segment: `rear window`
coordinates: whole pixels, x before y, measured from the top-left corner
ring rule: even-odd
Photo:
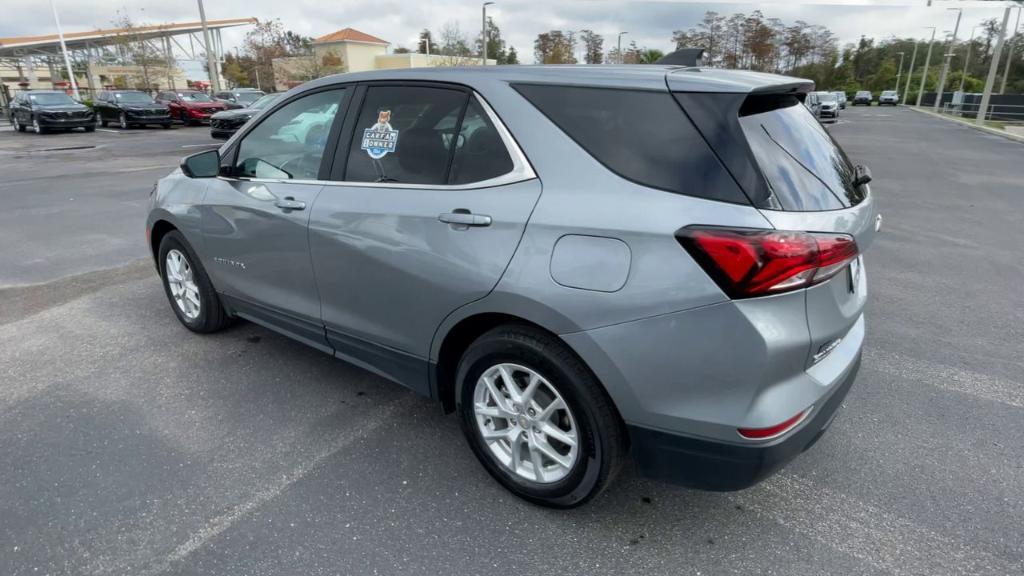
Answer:
[[[787,211],[810,211],[839,209],[855,205],[863,199],[863,192],[853,186],[854,170],[848,158],[814,116],[793,95],[766,95],[749,97],[741,108],[739,121],[756,160],[772,192],[777,207]]]
[[[721,164],[670,93],[662,92],[553,85],[532,85],[520,84],[513,87],[595,159],[616,174],[641,185],[687,195],[728,202],[749,204],[749,200]]]

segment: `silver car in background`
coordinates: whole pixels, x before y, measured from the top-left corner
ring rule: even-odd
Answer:
[[[862,254],[873,243],[877,215],[866,168],[854,165],[801,102],[814,85],[806,80],[749,72],[662,66],[501,67],[378,71],[326,77],[293,89],[247,123],[219,149],[191,156],[154,188],[145,229],[172,311],[188,330],[209,334],[240,318],[257,323],[421,393],[457,414],[471,449],[493,478],[523,499],[553,507],[579,506],[601,491],[631,459],[640,474],[709,490],[735,490],[757,483],[813,444],[833,420],[859,369],[867,287]]]
[[[839,115],[840,105],[838,100],[834,93],[830,92],[817,92],[819,104],[818,111],[818,117],[823,119],[828,118],[834,121],[838,120]]]
[[[899,99],[898,92],[894,90],[886,90],[881,92],[878,100],[879,106],[886,105],[891,105],[895,106],[899,104]]]

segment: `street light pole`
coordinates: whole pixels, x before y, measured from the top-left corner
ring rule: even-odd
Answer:
[[[900,57],[899,67],[898,69],[897,80],[895,89],[898,95],[901,78],[903,64],[905,52],[899,52],[897,53]]]
[[[617,48],[618,60],[618,64],[623,64],[624,62],[623,56],[621,48],[621,40],[623,35],[628,34],[628,32],[619,32],[618,35]]]
[[[967,52],[965,57],[964,64],[958,91],[963,92],[966,74],[970,60],[973,43],[974,34],[979,25],[972,28],[971,36],[968,45]]]
[[[1018,10],[1018,13],[1014,28],[1014,34],[1012,37],[1014,41],[1009,49],[1009,53],[1007,57],[1001,84],[1000,94],[1004,94],[1006,90],[1007,80],[1010,69],[1010,66],[1013,59],[1014,52],[1017,42],[1016,35],[1019,29],[1021,15],[1021,11],[1024,10],[1024,6],[1017,6]]]
[[[943,95],[949,66],[951,58],[944,57],[944,62],[940,78],[933,110],[937,112],[939,108]],[[962,8],[947,8],[947,10],[957,10],[958,14],[952,37],[949,46],[949,50],[943,53],[950,52],[955,48],[956,38],[962,15]]]
[[[219,76],[216,63],[216,57],[214,53],[203,4],[203,0],[198,0],[198,4],[202,27],[203,31],[205,48],[207,56],[208,75],[210,76],[211,87],[214,92],[220,92],[220,85]]]
[[[927,28],[931,28],[932,34],[929,44],[920,86],[916,101],[916,106],[920,107],[922,99],[930,61],[930,57],[932,50],[936,29],[935,27],[924,27]]]
[[[482,34],[481,38],[482,42],[481,65],[485,66],[487,62],[487,26],[486,7],[495,3],[493,2],[484,2],[482,5]]]
[[[984,126],[985,117],[991,97],[1002,49],[1004,42],[1012,6],[1008,6],[1005,10],[999,35],[993,51],[990,67],[978,112],[975,121],[977,125]]]
[[[58,33],[59,40],[66,68],[73,91],[74,97],[77,101],[80,97],[77,83],[67,50],[56,7],[53,0],[50,0],[50,3],[55,23]]]
[[[908,71],[908,80],[905,86],[904,95],[903,94],[902,104],[906,106],[906,101],[909,94],[909,91],[912,80],[912,74],[914,67],[916,59],[916,55],[918,48],[919,41],[915,38],[914,41],[914,49],[912,53],[912,57]]]

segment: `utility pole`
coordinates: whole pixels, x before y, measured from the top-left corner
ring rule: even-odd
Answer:
[[[931,28],[932,34],[929,44],[923,72],[920,87],[916,101],[916,106],[920,107],[925,87],[932,49],[934,42],[936,27],[924,27],[927,28]]]
[[[618,64],[623,64],[624,62],[621,46],[621,40],[623,35],[628,34],[628,32],[619,32],[618,35],[617,48],[618,60]]]
[[[55,23],[57,29],[61,48],[65,65],[73,91],[74,98],[79,101],[80,97],[77,83],[68,53],[59,19],[58,13],[53,0],[50,0],[50,3]]]
[[[980,126],[984,125],[985,117],[991,97],[1002,49],[1004,42],[1012,6],[1008,6],[1005,10],[999,35],[994,48],[989,71],[975,123]]]
[[[976,30],[979,26],[975,26],[972,30],[970,39],[968,43],[968,47],[965,59],[962,73],[958,91],[963,92],[966,74],[970,60],[973,43],[974,34]]]
[[[1024,6],[1017,6],[1018,12],[1014,28],[1014,34],[1011,36],[1015,42],[1009,47],[1009,53],[1007,57],[1001,84],[1000,94],[1004,94],[1006,90],[1007,80],[1014,54],[1014,50],[1017,43],[1016,35],[1019,29],[1021,15],[1021,11],[1024,10]]]
[[[901,78],[904,56],[905,52],[900,52],[896,53],[900,56],[900,60],[898,69],[897,80],[895,89],[898,95]]]
[[[208,75],[210,76],[211,87],[214,92],[219,92],[221,88],[220,86],[219,75],[217,65],[210,34],[208,27],[203,4],[203,0],[198,0],[198,4],[203,32],[205,48],[207,56]]]
[[[495,3],[490,1],[482,3],[482,34],[481,38],[482,42],[482,48],[481,65],[483,66],[487,64],[487,26],[486,7]]]
[[[940,78],[935,101],[933,107],[934,112],[938,112],[944,91],[948,70],[951,58],[947,54],[952,52],[955,47],[956,39],[957,34],[962,15],[962,8],[947,8],[947,10],[956,10],[958,14],[952,37],[949,46],[949,50],[944,52],[944,62]]]
[[[915,38],[914,41],[914,49],[912,53],[912,57],[908,71],[908,79],[906,84],[902,101],[902,105],[906,105],[906,101],[909,94],[909,91],[912,79],[912,74],[914,67],[916,59],[916,55],[918,48],[919,41]]]

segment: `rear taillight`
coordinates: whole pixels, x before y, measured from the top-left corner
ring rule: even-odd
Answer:
[[[677,232],[679,241],[730,298],[746,298],[778,293],[807,287],[824,281],[838,273],[859,255],[855,240],[850,235],[840,234],[769,230],[743,229],[691,226]]]

